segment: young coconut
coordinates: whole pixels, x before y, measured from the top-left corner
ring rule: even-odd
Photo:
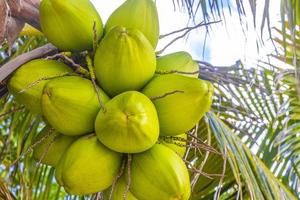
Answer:
[[[127,185],[127,183],[124,176],[122,176],[122,177],[118,179],[114,188],[112,189],[111,187],[105,190],[104,193],[104,200],[122,200],[124,199],[124,195],[126,191]],[[126,200],[138,200],[129,190],[126,195]],[[111,199],[109,198],[110,196],[111,194]]]
[[[153,79],[142,91],[145,95],[152,99],[158,114],[160,130],[160,135],[167,136],[175,136],[186,132],[193,128],[197,123],[211,107],[213,91],[213,85],[209,82],[194,78],[173,74],[167,74],[169,75],[158,76]]]
[[[110,96],[114,96],[123,92],[131,90],[139,90],[152,78],[155,72],[156,64],[155,52],[154,52],[153,48],[147,39],[139,30],[133,29],[129,29],[118,26],[112,29],[104,38],[96,51],[94,63],[96,76],[99,83]]]
[[[188,170],[181,158],[173,151],[167,147],[161,144],[156,144],[150,149],[142,153],[134,154],[132,158],[130,178],[131,178],[130,191],[137,199],[142,200],[147,200],[151,199],[168,200],[172,199],[181,200],[188,200],[191,192],[189,175]],[[127,182],[129,178],[128,176],[129,172],[125,174]]]
[[[61,133],[65,135],[73,136],[76,135],[81,135],[93,132],[94,130],[94,122],[98,113],[100,109],[100,104],[98,100],[96,92],[91,81],[87,79],[77,76],[69,76],[56,79],[48,82],[45,86],[42,97],[42,108],[44,116],[51,126]],[[108,96],[99,88],[100,98],[104,103],[109,100]]]
[[[157,75],[165,73],[169,73],[173,71],[183,72],[178,74],[186,76],[193,77],[197,78],[199,73],[194,72],[198,72],[199,68],[198,63],[194,61],[189,53],[182,51],[178,52],[177,52],[162,56],[157,59],[157,63],[156,74]]]
[[[95,128],[98,139],[106,146],[115,151],[125,153],[136,153],[144,151],[148,149],[155,144],[159,136],[159,123],[155,107],[149,98],[143,94],[135,91],[129,91],[121,94],[113,98],[113,99],[106,103],[106,112],[100,111],[95,122]]]
[[[16,100],[25,105],[25,107],[33,113],[40,114],[42,113],[41,104],[41,98],[44,86],[49,80],[40,80],[45,79],[49,77],[58,76],[65,73],[71,73],[73,70],[63,63],[52,60],[35,59],[21,66],[14,74],[8,83],[8,89],[11,94],[16,98]],[[30,84],[34,84],[31,86],[30,88]],[[38,82],[35,84],[33,83]]]
[[[167,136],[161,137],[159,138],[159,142],[164,145],[171,149],[175,152],[182,157],[185,155],[186,149],[186,142],[183,140],[187,140],[187,134],[180,134],[182,135],[170,136],[171,137]]]
[[[105,27],[105,31],[108,32],[112,28],[117,25],[140,30],[146,37],[149,40],[155,50],[159,37],[159,25],[158,14],[156,6],[154,0],[127,0],[118,8],[114,11],[108,19]]]
[[[61,158],[57,167],[55,176],[58,183],[63,186],[67,193],[75,195],[86,195],[94,193],[99,192],[108,188],[113,182],[119,171],[120,166],[122,161],[122,154],[113,151],[107,148],[102,144],[98,140],[96,136],[92,135],[87,135],[89,136],[84,136],[75,141],[64,154],[62,158]]]
[[[37,143],[38,144],[34,149],[33,154],[34,160],[39,161],[44,164],[52,166],[56,166],[63,154],[69,147],[77,138],[78,137],[74,137],[66,136],[61,134],[56,131],[51,131],[51,127],[47,126],[38,134],[38,135],[35,139],[33,143],[33,144]],[[41,141],[40,143],[38,142]]]
[[[103,31],[103,27],[101,19],[98,13],[91,2],[88,0],[42,0],[40,7],[40,22],[42,30],[48,40],[60,49],[66,51],[81,51],[90,49],[93,45],[94,37],[94,23],[96,23],[96,30],[98,38],[101,38]]]

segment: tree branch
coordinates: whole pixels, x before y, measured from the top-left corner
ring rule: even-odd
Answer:
[[[2,82],[7,78],[17,69],[22,65],[26,63],[31,60],[43,57],[54,54],[58,52],[58,49],[54,46],[51,44],[47,44],[43,46],[33,50],[27,53],[25,53],[19,56],[0,67],[0,82]]]

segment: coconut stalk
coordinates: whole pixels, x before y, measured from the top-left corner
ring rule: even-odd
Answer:
[[[47,56],[52,54],[52,55],[58,52],[57,48],[55,47],[51,44],[47,44],[43,46],[33,50],[27,53],[25,53],[19,56],[7,63],[0,67],[0,83],[4,81],[11,74],[22,65],[31,60]]]
[[[4,96],[7,92],[5,80],[16,70],[21,66],[26,63],[34,59],[40,58],[55,54],[58,52],[58,49],[51,44],[47,44],[43,46],[33,50],[27,53],[25,53],[19,56],[0,67],[0,98]]]

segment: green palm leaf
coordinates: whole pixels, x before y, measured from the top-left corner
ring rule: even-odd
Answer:
[[[236,178],[236,180],[240,180],[241,182],[238,182],[240,188],[242,188],[242,181],[246,186],[248,192],[251,199],[297,199],[284,185],[279,182],[276,178],[263,163],[260,159],[251,153],[251,152],[241,141],[235,134],[231,132],[229,128],[223,123],[212,113],[208,113],[207,117],[211,128],[213,133],[217,140],[222,152],[227,156],[228,160]],[[241,190],[240,195],[243,195]]]

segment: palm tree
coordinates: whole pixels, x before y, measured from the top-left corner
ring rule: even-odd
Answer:
[[[300,47],[299,16],[300,4],[299,0],[281,0],[281,9],[283,26],[274,30],[283,37],[272,38],[281,51],[272,57],[290,65],[290,69],[283,69],[264,62],[258,62],[257,66],[250,68],[239,62],[231,66],[214,66],[203,61],[198,61],[200,73],[199,77],[213,83],[216,89],[212,108],[193,130],[189,134],[190,141],[202,144],[202,148],[188,150],[184,158],[189,167],[192,187],[192,200],[206,199],[246,199],[265,200],[300,199],[300,191],[299,118],[300,75],[299,65]],[[43,120],[41,116],[33,115],[15,100],[7,91],[6,87],[7,81],[13,71],[29,60],[58,53],[58,49],[47,42],[43,35],[35,34],[19,35],[25,22],[40,30],[38,19],[38,8],[39,0],[9,0],[0,2],[0,33],[0,42],[6,41],[0,48],[0,125],[0,199],[98,199],[100,193],[85,197],[69,196],[54,181],[54,168],[35,162],[31,157],[32,150],[35,146],[34,139],[43,125]],[[222,10],[224,5],[233,6],[226,0],[214,0],[196,1],[186,0],[174,1],[174,5],[186,8],[191,19],[197,17],[197,12],[202,12],[205,19],[203,23],[208,26],[211,19],[223,20]],[[262,28],[266,25],[272,33],[269,23],[268,7],[271,1],[265,0],[264,14],[261,23]],[[234,1],[240,16],[245,15],[244,8],[245,1]],[[256,21],[256,1],[249,0],[254,21]],[[194,27],[182,30],[184,37],[198,25]]]

